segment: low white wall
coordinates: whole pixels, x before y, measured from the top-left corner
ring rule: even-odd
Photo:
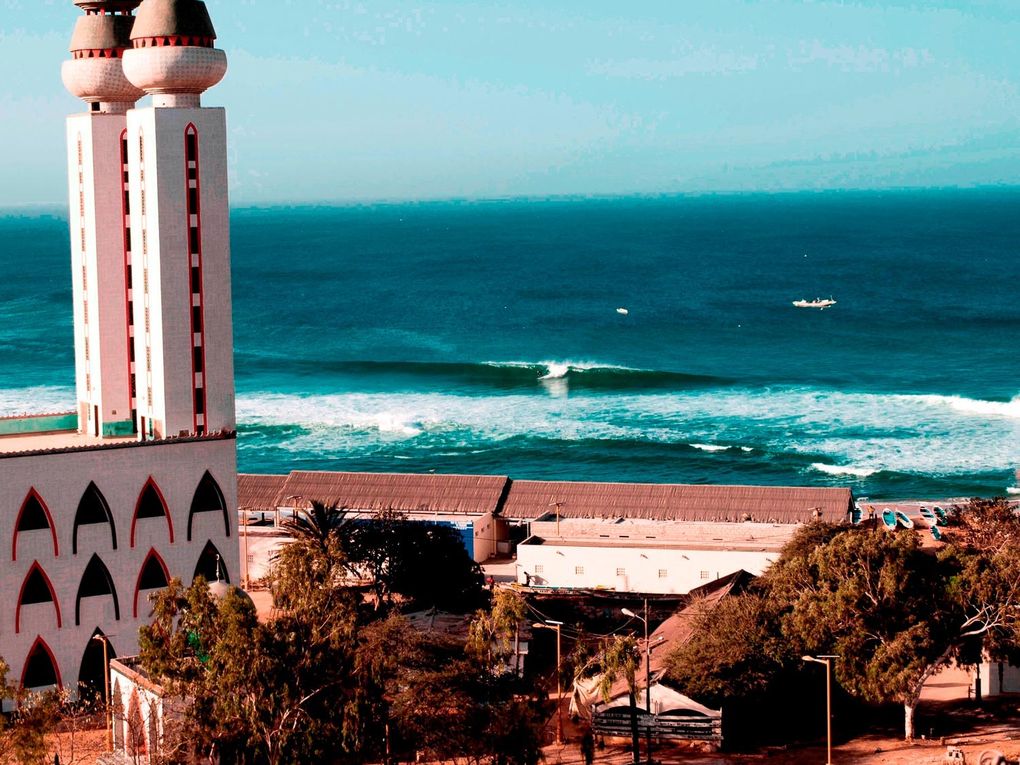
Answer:
[[[577,544],[559,545],[547,540],[542,544],[522,544],[517,547],[518,581],[523,584],[559,588],[603,588],[629,592],[664,594],[682,594],[742,568],[755,575],[762,573],[778,556],[778,551],[699,550],[678,548],[587,546]]]

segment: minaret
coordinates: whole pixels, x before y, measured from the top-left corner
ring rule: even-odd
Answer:
[[[204,3],[197,0],[145,0],[139,5],[130,36],[132,47],[123,55],[123,71],[130,83],[153,97],[151,106],[128,111],[127,130],[130,191],[135,363],[139,433],[142,439],[231,430],[235,429],[233,373],[225,110],[201,107],[200,94],[223,79],[227,66],[225,53],[213,47],[216,35]]]
[[[86,12],[76,22],[70,46],[72,59],[63,63],[62,76],[66,89],[89,104],[89,110],[67,118],[76,383],[80,431],[99,436],[123,436],[135,432],[132,397],[130,292],[131,279],[125,144],[126,112],[143,93],[124,77],[122,53],[130,47],[131,15],[139,0],[76,0],[74,4]]]

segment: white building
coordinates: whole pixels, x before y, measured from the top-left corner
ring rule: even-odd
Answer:
[[[757,576],[767,568],[801,523],[819,520],[846,522],[854,505],[849,489],[833,488],[514,481],[501,512],[502,518],[529,523],[530,536],[517,546],[518,583],[532,587],[574,589],[603,589],[646,594],[682,594],[741,569]]]
[[[0,538],[10,543],[10,559],[0,574],[7,601],[0,609],[0,653],[10,665],[13,680],[28,688],[73,687],[80,681],[102,689],[104,639],[111,656],[137,652],[137,630],[150,616],[148,596],[175,575],[188,582],[197,574],[236,581],[238,568],[235,435],[224,110],[200,107],[200,94],[225,74],[226,55],[212,47],[215,34],[203,2],[186,0],[74,0],[81,9],[62,74],[66,88],[87,103],[87,110],[67,119],[77,411],[0,419]],[[135,108],[135,100],[151,94],[151,105]]]

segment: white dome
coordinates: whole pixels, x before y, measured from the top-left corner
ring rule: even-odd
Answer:
[[[69,92],[87,102],[134,102],[145,94],[125,77],[122,58],[84,58],[64,61],[61,70],[61,75],[64,86]]]
[[[198,94],[218,83],[225,75],[227,68],[226,54],[221,50],[212,48],[184,46],[166,46],[127,49],[123,55],[123,68],[125,76],[135,86],[150,94]]]

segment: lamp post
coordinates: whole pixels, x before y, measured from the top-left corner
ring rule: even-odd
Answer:
[[[110,697],[109,672],[109,659],[108,652],[109,642],[105,635],[97,634],[90,639],[102,642],[103,650],[104,682],[106,706],[107,728],[107,751],[113,751],[112,708],[112,701]]]
[[[827,725],[827,758],[826,765],[832,765],[832,722],[831,699],[831,670],[832,660],[839,657],[835,655],[823,655],[816,657],[805,655],[801,657],[803,661],[824,664],[826,668],[826,703]]]
[[[644,616],[639,615],[627,608],[622,608],[621,611],[624,615],[641,620],[644,626],[645,660],[645,678],[646,690],[645,694],[646,710],[648,717],[646,730],[647,734],[646,747],[649,763],[653,762],[652,753],[652,742],[650,700],[650,660],[651,646],[649,641],[648,606],[648,599],[644,598]]]
[[[557,705],[557,730],[555,743],[558,745],[563,745],[562,694],[561,667],[561,632],[562,622],[548,620],[544,623],[537,622],[533,623],[533,628],[538,629],[546,629],[555,630],[556,634],[556,653]]]

